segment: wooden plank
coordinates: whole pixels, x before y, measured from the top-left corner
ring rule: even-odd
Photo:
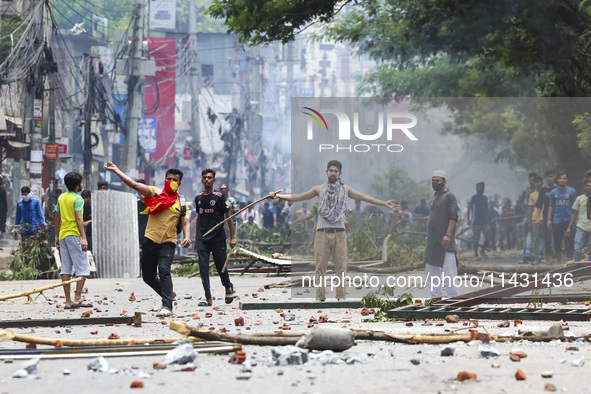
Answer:
[[[281,309],[285,310],[296,309],[321,309],[332,308],[336,309],[353,308],[362,308],[363,306],[360,300],[351,301],[347,300],[341,301],[304,301],[306,300],[299,301],[293,301],[278,302],[239,302],[239,308],[243,310],[262,310]]]

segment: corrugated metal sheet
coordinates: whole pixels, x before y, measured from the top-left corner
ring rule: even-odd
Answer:
[[[139,252],[137,203],[135,194],[110,190],[108,191],[92,191],[93,248],[99,277],[104,278],[134,278],[139,276]]]

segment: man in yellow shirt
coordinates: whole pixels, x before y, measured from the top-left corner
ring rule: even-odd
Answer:
[[[137,182],[125,174],[112,162],[107,162],[104,168],[115,173],[125,184],[143,196],[147,208],[144,212],[150,215],[147,223],[140,261],[144,282],[154,289],[162,298],[162,307],[156,316],[161,317],[173,316],[173,286],[171,274],[171,267],[176,247],[177,235],[177,224],[181,221],[184,237],[180,244],[184,249],[191,245],[190,234],[190,211],[187,205],[185,215],[181,218],[182,208],[177,190],[181,183],[183,172],[178,169],[172,168],[167,171],[165,177],[165,187],[160,189]]]
[[[84,229],[83,216],[84,199],[78,193],[83,189],[82,176],[76,172],[69,172],[64,177],[64,182],[69,192],[60,195],[55,208],[56,215],[55,220],[56,238],[55,245],[60,251],[62,265],[61,270],[61,277],[64,282],[70,280],[74,269],[76,276],[83,278],[76,285],[74,303],[71,299],[70,283],[63,286],[65,294],[65,309],[80,307],[92,307],[92,304],[83,304],[81,295],[86,279],[90,274],[90,269],[86,252],[88,245]]]

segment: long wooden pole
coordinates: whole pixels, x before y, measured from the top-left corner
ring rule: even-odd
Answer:
[[[2,330],[0,333],[0,342],[7,341],[14,341],[47,345],[55,346],[59,343],[63,346],[90,346],[127,345],[131,343],[146,344],[167,343],[171,343],[181,339],[188,339],[196,341],[202,341],[202,339],[173,337],[174,338],[149,338],[109,339],[74,340],[70,339],[55,339],[19,334],[9,330]]]
[[[217,228],[233,218],[239,214],[243,212],[252,206],[266,199],[270,198],[271,197],[267,195],[267,196],[261,198],[246,206],[227,218],[213,227],[207,232],[202,236],[205,237]],[[274,192],[275,194],[280,193],[280,192],[285,190],[285,188],[284,188]]]
[[[0,298],[0,302],[5,300],[15,298],[26,296],[33,294],[42,292],[42,291],[62,286],[68,284],[80,281],[83,277],[78,277],[68,281],[64,281],[59,283],[38,288],[20,293],[2,296]]]

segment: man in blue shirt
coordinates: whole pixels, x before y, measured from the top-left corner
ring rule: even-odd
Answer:
[[[553,189],[550,193],[547,227],[551,229],[554,237],[556,257],[559,265],[561,264],[561,257],[562,243],[564,238],[568,260],[572,259],[574,248],[574,234],[565,235],[565,233],[568,228],[573,212],[573,207],[576,197],[576,191],[571,187],[567,186],[568,179],[565,172],[560,172],[556,178],[558,186]]]
[[[36,234],[39,227],[44,228],[45,226],[45,218],[42,210],[40,201],[38,199],[34,198],[29,187],[25,186],[21,188],[22,200],[18,202],[17,207],[15,225],[14,239],[18,241],[18,232],[20,232],[23,238]]]
[[[475,257],[478,258],[478,250],[480,239],[480,234],[484,234],[484,243],[482,246],[481,256],[487,257],[485,250],[488,245],[490,237],[490,222],[488,210],[488,198],[484,196],[485,184],[483,181],[476,184],[476,189],[477,193],[468,200],[467,217],[467,225],[472,227],[473,238],[472,238]]]

